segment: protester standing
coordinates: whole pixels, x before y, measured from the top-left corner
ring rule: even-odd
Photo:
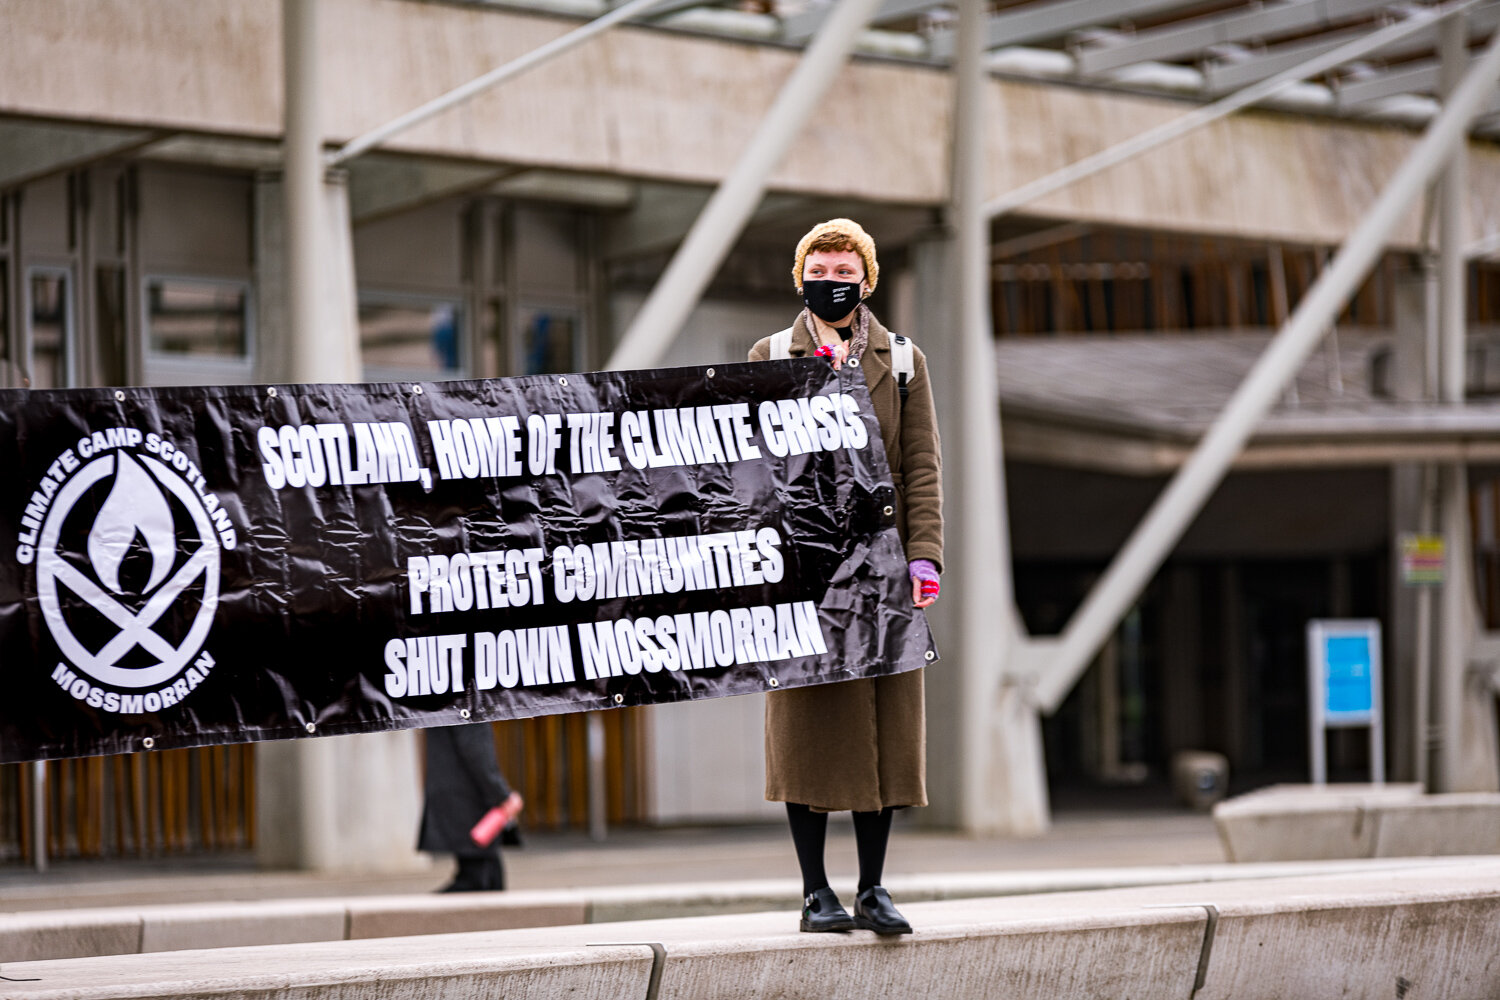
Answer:
[[[769,693],[766,702],[766,798],[784,802],[803,879],[802,931],[837,931],[864,928],[883,934],[909,933],[912,929],[880,885],[894,809],[926,805],[923,669]],[[879,269],[873,239],[853,220],[834,219],[814,227],[797,244],[792,277],[805,306],[786,336],[762,338],[750,351],[750,361],[823,355],[835,366],[858,364],[864,374],[895,485],[897,527],[905,547],[914,607],[925,608],[937,600],[942,553],[941,474],[940,442],[924,355],[913,346],[913,371],[899,375],[892,370],[892,335],[863,302],[877,287]],[[852,917],[831,890],[823,864],[828,812],[852,810],[859,865],[859,883]]]

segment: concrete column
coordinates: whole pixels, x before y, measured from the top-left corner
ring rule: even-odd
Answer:
[[[927,673],[934,697],[930,709],[934,814],[933,820],[977,833],[1035,834],[1047,829],[1048,813],[1039,716],[1026,691],[1002,684],[1007,659],[1020,647],[1020,628],[1014,605],[989,298],[989,222],[984,210],[983,8],[978,0],[963,0],[957,34],[952,200],[949,231],[917,245],[919,315],[944,439],[945,597],[934,606],[933,622],[944,661]]]
[[[280,383],[355,382],[361,378],[349,203],[344,176],[324,170],[317,111],[316,0],[286,0],[284,7],[287,74],[286,170],[261,176],[256,186],[257,372],[261,380]],[[329,871],[398,871],[425,864],[414,848],[420,814],[420,787],[414,731],[262,743],[257,746],[257,859],[263,866]]]
[[[1401,463],[1391,468],[1391,616],[1386,627],[1391,659],[1388,670],[1393,692],[1387,722],[1391,736],[1392,773],[1395,780],[1428,783],[1433,604],[1437,591],[1430,585],[1408,586],[1400,573],[1401,535],[1411,533],[1431,534],[1435,529],[1435,467],[1429,464]],[[1436,270],[1426,261],[1415,270],[1398,275],[1394,295],[1394,333],[1390,375],[1392,395],[1398,400],[1415,403],[1429,400],[1429,343],[1435,343]]]
[[[257,176],[255,191],[255,243],[256,379],[263,382],[350,382],[362,379],[358,328],[356,286],[346,173],[332,170],[324,176],[319,205],[324,262],[313,300],[317,340],[321,341],[327,357],[316,366],[302,366],[294,359],[286,260],[287,246],[284,205],[285,187],[281,173],[269,170]]]
[[[400,871],[425,864],[414,848],[421,803],[416,733],[409,731],[258,744],[257,751],[257,858],[264,867],[338,871]],[[255,192],[257,379],[266,382],[354,382],[360,379],[354,269],[345,176],[336,170],[324,176],[319,198],[320,245],[324,248],[322,274],[312,301],[323,360],[315,367],[294,360],[292,326],[289,320],[283,181],[280,173],[268,172],[258,177]]]
[[[1434,702],[1439,739],[1433,787],[1438,791],[1456,790],[1460,785],[1462,709],[1467,655],[1471,637],[1471,609],[1467,468],[1460,462],[1440,469],[1439,503],[1441,531],[1446,541],[1447,567],[1438,607],[1438,649]],[[1464,254],[1467,238],[1463,204],[1466,196],[1467,144],[1461,141],[1453,150],[1438,187],[1440,220],[1439,291],[1440,338],[1438,392],[1441,403],[1462,405],[1464,399],[1467,263]],[[1460,83],[1467,61],[1467,31],[1465,19],[1460,16],[1445,20],[1440,31],[1443,95],[1449,99]]]

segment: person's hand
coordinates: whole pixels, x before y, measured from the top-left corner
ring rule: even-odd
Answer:
[[[841,343],[833,345],[824,344],[819,346],[814,352],[815,356],[828,358],[834,369],[839,370],[847,355],[848,350],[846,345]]]
[[[940,593],[940,581],[936,565],[931,560],[919,559],[909,562],[909,572],[912,582],[913,603],[915,607],[924,609],[935,603]]]

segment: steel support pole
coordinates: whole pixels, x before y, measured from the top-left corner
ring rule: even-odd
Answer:
[[[283,0],[284,88],[284,175],[287,314],[290,382],[329,381],[320,341],[319,300],[321,279],[321,217],[323,186],[317,52],[318,0]]]
[[[1446,570],[1439,601],[1438,646],[1435,699],[1437,744],[1433,789],[1440,792],[1459,790],[1460,770],[1464,679],[1469,640],[1467,537],[1467,469],[1461,462],[1439,469],[1441,532],[1446,541]],[[1467,277],[1465,204],[1467,192],[1467,142],[1459,142],[1451,151],[1439,188],[1439,357],[1438,398],[1444,404],[1462,404],[1465,389]],[[1463,17],[1453,17],[1444,24],[1440,33],[1441,87],[1445,102],[1453,100],[1467,62],[1467,26]]]
[[[1254,105],[1297,83],[1354,60],[1432,25],[1434,21],[1473,7],[1480,0],[1462,0],[1443,7],[1415,12],[1405,19],[1234,93],[1028,183],[986,203],[985,210],[991,218],[1011,212],[1023,205],[1122,163],[1244,108]]]
[[[1439,275],[1441,356],[1439,394],[1442,403],[1462,403],[1464,396],[1465,366],[1467,243],[1465,208],[1467,193],[1467,142],[1454,146],[1439,186]],[[1461,82],[1467,61],[1467,19],[1460,15],[1445,20],[1440,33],[1442,60],[1442,88],[1445,101],[1450,99]]]
[[[1194,451],[1157,500],[1064,631],[1057,646],[1046,659],[1037,683],[1036,698],[1045,711],[1054,711],[1202,507],[1261,420],[1302,365],[1380,255],[1393,229],[1466,137],[1467,128],[1500,79],[1500,38],[1498,34],[1474,68],[1469,72],[1371,208],[1268,347]]]
[[[990,223],[983,206],[986,158],[985,69],[983,64],[985,0],[961,0],[956,35],[952,216],[957,245],[959,328],[954,407],[957,418],[944,428],[948,452],[945,471],[951,513],[947,520],[950,539],[945,570],[953,600],[960,604],[953,654],[960,681],[958,816],[961,827],[971,832],[1036,833],[1045,828],[1047,808],[1038,721],[1028,705],[1032,726],[1021,724],[1002,729],[996,724],[1003,713],[995,698],[1018,698],[1020,693],[1000,688],[1004,659],[1017,641],[1007,520],[990,297]]]
[[[507,80],[515,77],[571,49],[621,22],[643,14],[663,0],[633,0],[572,31],[474,79],[391,121],[359,136],[328,156],[327,165],[337,166],[389,140],[398,134]]]
[[[607,369],[637,369],[655,366],[670,346],[760,200],[767,182],[846,62],[863,27],[878,8],[881,0],[841,0],[781,89],[743,154],[704,208],[606,364]]]
[[[42,760],[32,762],[32,796],[31,811],[32,827],[31,834],[33,867],[38,872],[45,872],[48,868],[46,796],[47,770],[47,762]]]
[[[599,843],[607,838],[607,779],[605,725],[602,712],[591,712],[586,715],[586,740],[588,767],[588,802],[587,815],[590,838]]]

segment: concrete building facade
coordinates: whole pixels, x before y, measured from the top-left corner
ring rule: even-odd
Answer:
[[[1438,396],[1426,345],[1436,327],[1435,210],[1405,211],[1371,275],[1221,485],[1062,704],[1015,708],[998,690],[1029,675],[1001,664],[929,671],[933,822],[1034,832],[1046,824],[1027,747],[1042,753],[1055,794],[1148,784],[1180,749],[1221,750],[1242,784],[1305,774],[1308,754],[1301,631],[1309,617],[1377,617],[1386,624],[1390,755],[1395,775],[1460,787],[1500,786],[1494,692],[1466,644],[1457,678],[1462,708],[1439,715],[1431,601],[1401,583],[1401,537],[1438,530],[1433,504],[1461,496],[1467,526],[1447,544],[1460,614],[1500,616],[1497,469],[1500,465],[1500,352],[1485,324],[1500,322],[1500,275],[1477,250],[1466,267],[1467,369],[1455,398]],[[984,222],[999,407],[1017,616],[1033,636],[1059,631],[1264,349],[1414,150],[1439,105],[1431,82],[1377,106],[1340,102],[1348,86],[1427,65],[1439,44],[1433,27],[1416,48],[1377,51],[1360,71],[1338,70]],[[606,365],[713,192],[730,175],[802,54],[799,45],[823,10],[697,7],[666,3],[657,17],[622,25],[326,171],[319,210],[324,274],[315,308],[329,336],[359,345],[348,378],[430,380],[589,370]],[[0,68],[0,385],[38,387],[299,381],[305,377],[288,280],[285,9],[273,0],[2,1]],[[958,354],[942,355],[956,326],[954,29],[940,7],[886,4],[783,161],[660,365],[731,362],[798,309],[785,276],[792,245],[814,221],[848,213],[876,235],[886,278],[874,308],[932,346],[946,434],[957,420]],[[1392,16],[1385,4],[1349,2],[1330,28],[1290,20],[1241,61],[1216,62],[1199,47],[1148,60],[1174,33],[1255,13],[1248,5],[1131,2],[1139,14],[1069,16],[1066,3],[1031,0],[984,8],[1019,44],[991,37],[980,95],[982,188],[995,197],[1167,123],[1241,85],[1233,66],[1379,30]],[[604,8],[406,0],[304,0],[317,6],[315,80],[324,153],[574,29]],[[330,867],[404,864],[414,837],[418,740],[408,734],[255,747],[260,853],[270,863]],[[742,698],[639,712],[615,745],[632,794],[616,815],[653,822],[735,821],[779,815],[760,795],[760,700]],[[1500,231],[1500,150],[1484,116],[1466,140],[1458,212],[1471,242]],[[509,753],[566,755],[555,822],[577,821],[586,757],[527,730]],[[1145,45],[1137,62],[1171,81],[1088,68],[1126,45]],[[1486,40],[1500,21],[1488,3],[1468,15],[1465,47]],[[1358,745],[1337,743],[1332,761],[1343,775],[1365,767]],[[1435,744],[1461,743],[1461,763],[1430,764]],[[1469,481],[1438,485],[1437,462]],[[965,621],[944,607],[938,634]],[[25,798],[19,771],[0,793]],[[1020,17],[1051,21],[1028,37]],[[973,683],[989,686],[973,718]]]

